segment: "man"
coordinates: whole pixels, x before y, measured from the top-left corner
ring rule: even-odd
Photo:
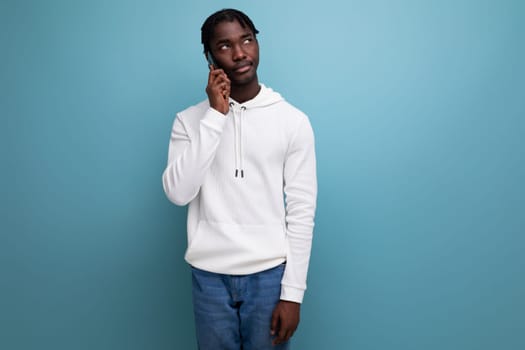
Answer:
[[[259,58],[258,31],[245,13],[232,9],[225,9],[212,14],[201,27],[204,53],[208,58],[210,70],[206,90],[208,99],[177,114],[171,134],[167,167],[163,174],[163,187],[168,198],[177,205],[188,205],[188,245],[185,257],[192,270],[194,311],[199,349],[257,350],[289,348],[289,340],[299,324],[300,307],[306,287],[306,279],[311,247],[317,189],[314,138],[308,118],[271,89],[259,83],[257,73]]]

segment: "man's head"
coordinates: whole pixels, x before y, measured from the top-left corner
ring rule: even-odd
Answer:
[[[240,11],[233,9],[224,9],[215,13],[208,17],[202,26],[201,31],[201,41],[203,45],[205,55],[211,53],[214,60],[218,68],[222,68],[227,74],[233,85],[243,85],[257,80],[256,70],[259,62],[259,48],[256,36],[259,32],[249,17]]]
[[[254,39],[259,32],[255,27],[253,23],[249,17],[241,11],[234,9],[223,9],[214,13],[207,18],[203,24],[201,28],[201,41],[203,45],[204,49],[204,55],[210,51],[210,41],[214,35],[215,26],[221,22],[230,22],[237,21],[242,27],[250,30],[253,33]]]

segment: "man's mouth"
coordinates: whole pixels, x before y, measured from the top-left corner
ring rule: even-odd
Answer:
[[[247,62],[245,63],[240,64],[233,69],[234,72],[240,74],[240,73],[244,73],[251,69],[251,63]]]

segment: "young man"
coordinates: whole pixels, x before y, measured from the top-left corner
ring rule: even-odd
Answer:
[[[301,303],[306,286],[306,278],[310,255],[317,192],[314,136],[307,116],[288,103],[278,93],[258,82],[259,47],[256,36],[258,32],[250,19],[241,11],[225,9],[212,14],[201,27],[204,53],[208,58],[210,70],[206,90],[208,99],[177,114],[171,134],[167,167],[163,174],[163,187],[168,198],[177,205],[188,205],[188,245],[185,258],[192,268],[194,312],[199,349],[257,350],[289,348],[289,340],[298,326]]]

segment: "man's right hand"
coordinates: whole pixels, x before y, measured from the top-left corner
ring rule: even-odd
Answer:
[[[208,96],[209,102],[211,107],[222,113],[226,115],[229,110],[230,82],[225,72],[221,69],[215,69],[210,65],[210,69],[207,87],[206,88],[206,92]]]

